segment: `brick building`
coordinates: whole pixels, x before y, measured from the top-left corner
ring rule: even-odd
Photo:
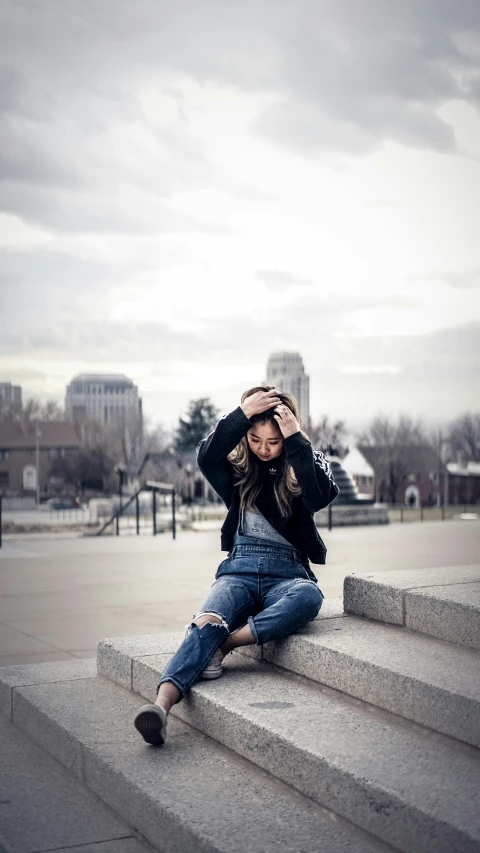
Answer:
[[[52,478],[52,465],[57,458],[70,458],[78,454],[79,440],[72,423],[56,421],[38,421],[38,439],[36,433],[37,423],[23,424],[19,422],[0,422],[0,493],[4,495],[34,495],[37,487],[37,445],[39,474],[40,495],[53,494],[61,490],[63,484],[56,478]]]
[[[449,473],[448,494],[448,499],[450,504],[459,505],[480,504],[480,462],[475,462],[471,461],[464,466],[457,463],[448,463],[447,468]]]
[[[414,507],[439,505],[444,500],[445,490],[445,479],[448,475],[447,468],[440,460],[434,449],[428,445],[421,446],[406,446],[392,457],[383,448],[360,446],[352,449],[342,461],[343,466],[353,478],[360,491],[373,497],[378,502],[392,503]],[[394,501],[392,497],[392,479],[394,484]]]

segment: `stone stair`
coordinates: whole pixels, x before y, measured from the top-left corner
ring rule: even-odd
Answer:
[[[136,708],[153,697],[160,672],[182,639],[182,633],[105,640],[99,644],[97,660],[10,667],[0,670],[0,709],[22,731],[56,758],[130,825],[134,833],[160,851],[231,851],[311,853],[361,853],[397,850],[406,853],[479,853],[480,849],[480,566],[346,577],[343,610],[340,601],[325,601],[321,616],[305,630],[279,643],[228,655],[222,680],[195,684],[188,699],[177,705],[169,721],[167,744],[161,749],[146,746],[131,724]]]

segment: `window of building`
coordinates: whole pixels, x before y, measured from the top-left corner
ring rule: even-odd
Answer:
[[[58,448],[50,448],[49,454],[50,458],[51,459],[64,458],[65,456],[65,448],[61,448],[57,447]]]
[[[9,457],[9,450],[7,449],[0,449],[0,461],[7,461]]]
[[[7,471],[0,471],[0,487],[4,487],[9,486],[9,472]]]

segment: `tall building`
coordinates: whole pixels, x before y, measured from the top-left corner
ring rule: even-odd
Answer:
[[[301,354],[291,352],[278,352],[270,355],[267,365],[267,384],[274,384],[281,390],[294,395],[298,403],[302,425],[305,429],[309,428],[310,418],[309,377],[305,373]]]
[[[142,425],[142,401],[138,394],[138,389],[130,379],[121,374],[82,374],[75,377],[67,387],[65,405],[65,415],[67,420],[94,419],[108,426],[120,426],[138,424]]]
[[[0,383],[0,404],[8,404],[6,405],[15,404],[21,406],[22,404],[22,388],[19,386],[15,386],[10,382],[3,383]]]

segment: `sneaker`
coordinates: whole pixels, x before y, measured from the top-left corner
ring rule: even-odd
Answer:
[[[146,742],[150,744],[161,746],[165,743],[166,738],[167,715],[164,709],[157,705],[152,704],[148,704],[141,707],[138,711],[134,719],[134,725],[143,737]]]
[[[200,675],[200,679],[205,680],[212,680],[221,677],[223,673],[222,661],[224,656],[220,649],[217,650],[212,657],[203,670]]]
[[[200,674],[199,678],[203,680],[212,680],[221,677],[223,673],[222,663],[224,656],[219,647]],[[185,628],[185,637],[188,636],[192,629],[190,625]]]

